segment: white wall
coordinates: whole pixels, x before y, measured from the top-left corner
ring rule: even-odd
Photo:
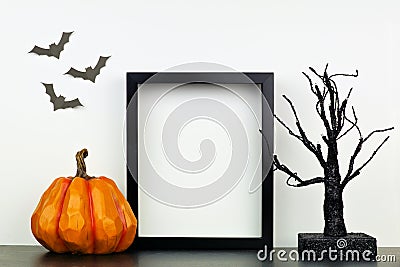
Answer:
[[[82,147],[89,148],[88,169],[92,175],[104,175],[114,178],[122,190],[125,191],[125,165],[122,139],[125,101],[125,71],[160,71],[177,64],[198,61],[216,62],[243,71],[273,71],[276,75],[276,113],[289,123],[293,122],[288,107],[280,95],[287,94],[294,102],[309,134],[315,140],[320,137],[320,125],[314,114],[314,101],[301,74],[310,65],[320,70],[329,61],[331,72],[353,72],[356,68],[361,72],[358,79],[342,79],[343,90],[355,86],[352,102],[357,108],[362,129],[367,132],[377,127],[395,126],[396,130],[387,144],[360,176],[345,191],[345,217],[349,231],[362,231],[377,236],[379,246],[400,246],[400,180],[398,176],[399,121],[398,86],[400,31],[399,4],[395,1],[341,1],[330,2],[313,0],[303,1],[210,1],[73,1],[38,1],[3,1],[0,9],[1,41],[0,138],[1,185],[0,194],[0,244],[37,244],[30,232],[30,217],[42,193],[55,177],[75,174],[74,153]],[[323,191],[320,185],[299,189],[290,188],[285,185],[285,175],[275,174],[275,246],[296,246],[296,233],[307,231],[317,232],[323,230],[322,207]],[[317,161],[280,127],[276,126],[276,151],[286,163],[305,177],[320,174]],[[62,75],[71,66],[81,67],[95,63],[99,55],[112,55],[107,65],[98,78],[96,84]],[[45,45],[58,40],[62,31],[75,31],[59,60],[27,54],[34,44]],[[63,110],[54,112],[40,82],[54,83],[56,92],[69,98],[78,97],[86,107],[78,110]],[[343,165],[347,166],[345,155],[351,152],[354,142],[343,142]],[[367,158],[379,141],[378,137],[370,143],[360,160]]]

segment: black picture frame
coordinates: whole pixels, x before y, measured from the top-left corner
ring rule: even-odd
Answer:
[[[209,238],[181,237],[141,237],[137,235],[131,249],[157,249],[159,250],[170,249],[242,249],[240,250],[263,249],[266,245],[270,250],[273,246],[273,172],[271,167],[267,174],[264,167],[262,176],[266,178],[262,185],[262,234],[260,238]],[[137,112],[137,101],[130,103],[136,92],[139,85],[144,83],[150,79],[153,75],[157,74],[157,82],[161,83],[184,83],[196,81],[208,83],[229,84],[251,83],[258,84],[269,105],[269,109],[273,112],[274,108],[274,73],[246,73],[224,72],[166,72],[162,73],[140,72],[128,72],[126,78],[126,88],[127,104]],[[135,177],[137,177],[138,167],[137,161],[138,157],[138,120],[134,117],[130,117],[127,111],[126,125],[127,133],[127,159],[133,163],[127,171],[127,199],[138,219],[138,224],[140,224],[140,215],[138,211],[138,185],[133,178],[130,171],[134,172]],[[266,164],[266,155],[265,151],[268,151],[267,143],[263,142],[262,147],[262,164]],[[263,131],[272,131],[267,134],[273,137],[273,129],[265,128],[263,120]],[[243,80],[243,74],[249,78],[247,82]],[[262,109],[267,108],[263,102]],[[137,129],[130,132],[129,129]]]

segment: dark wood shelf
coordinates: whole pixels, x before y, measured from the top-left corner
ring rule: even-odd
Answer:
[[[201,267],[221,267],[273,266],[375,266],[399,266],[400,256],[400,248],[378,248],[378,255],[394,255],[398,262],[342,262],[338,263],[304,262],[294,262],[292,261],[284,262],[277,260],[273,262],[262,262],[257,259],[257,251],[153,251],[130,251],[118,254],[102,255],[85,255],[55,254],[49,252],[41,246],[0,246],[0,266],[8,266],[27,267],[32,266],[39,267],[48,267],[52,266],[61,267],[84,267],[93,267],[97,266],[106,267],[123,267],[127,266],[136,267],[166,267],[170,266],[179,267],[188,267],[192,266]]]

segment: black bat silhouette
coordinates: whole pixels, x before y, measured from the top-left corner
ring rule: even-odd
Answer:
[[[79,71],[73,68],[70,68],[70,70],[64,74],[68,74],[75,78],[81,78],[85,80],[89,80],[94,83],[96,78],[100,73],[100,71],[106,64],[106,62],[110,57],[111,56],[105,57],[100,56],[100,57],[95,67],[94,68],[90,67],[92,66],[85,68],[85,72]]]
[[[46,95],[47,93],[50,97],[50,102],[53,103],[54,108],[54,112],[55,111],[59,109],[74,108],[74,107],[83,106],[80,102],[78,98],[75,99],[71,101],[65,101],[65,97],[61,95],[57,97],[54,91],[53,84],[51,84],[41,83],[45,86],[46,90]]]
[[[65,44],[69,42],[70,35],[74,32],[63,32],[61,39],[58,44],[53,43],[49,45],[49,48],[47,49],[39,47],[35,45],[34,48],[28,53],[34,53],[38,55],[45,55],[51,57],[57,57],[55,58],[59,59],[61,53],[64,49]]]

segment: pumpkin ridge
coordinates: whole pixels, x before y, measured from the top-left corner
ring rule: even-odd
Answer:
[[[94,215],[93,212],[93,200],[90,185],[87,179],[86,182],[87,190],[89,201],[89,207],[91,223],[92,236],[93,250],[94,251],[95,251],[96,243],[95,232],[96,232]]]
[[[57,212],[56,219],[56,232],[58,237],[62,242],[64,246],[68,248],[65,243],[63,239],[61,237],[59,233],[59,224],[62,212],[64,206],[65,196],[66,198],[66,193],[70,184],[72,180],[70,179],[63,181],[62,187],[61,191],[62,191],[60,200],[61,204]]]
[[[125,216],[120,205],[119,204],[114,192],[112,191],[114,190],[110,190],[111,192],[112,197],[114,201],[114,203],[116,207],[118,214],[123,226],[123,230],[121,234],[120,240],[118,242],[116,249],[119,248],[120,245],[123,239],[127,232],[127,225]]]
[[[67,192],[62,214],[60,220],[60,233],[71,253],[76,254],[91,254],[92,243],[91,234],[92,234],[90,222],[89,197],[87,193],[86,180],[83,178],[78,177],[73,179]],[[90,235],[90,240],[86,237]]]
[[[41,214],[42,214],[44,209],[49,201],[49,194],[50,196],[52,190],[56,187],[57,183],[60,181],[61,177],[56,179],[55,179],[45,192],[43,194],[31,218],[31,229],[34,236],[38,242],[46,248],[49,249],[49,245],[44,241],[45,238],[39,226],[39,222]]]
[[[41,233],[39,231],[39,220],[40,214],[41,214],[44,207],[48,200],[48,196],[50,195],[50,191],[54,188],[59,178],[56,178],[52,183],[46,190],[43,194],[36,208],[35,209],[31,218],[31,229],[34,236],[43,246],[42,242],[43,242]]]
[[[121,209],[124,215],[125,223],[126,221],[127,232],[124,238],[120,240],[119,246],[116,248],[116,252],[118,252],[126,250],[132,243],[135,237],[136,230],[137,226],[137,222],[136,218],[131,209],[128,202],[127,202],[119,189],[114,181],[106,177],[102,176],[100,178],[107,182],[107,183],[119,202]],[[129,240],[133,240],[131,241],[129,243]],[[129,216],[132,215],[132,217]],[[131,228],[134,227],[134,229]]]
[[[39,232],[40,236],[36,237],[42,241],[37,240],[42,244],[44,243],[47,245],[43,245],[47,248],[50,248],[54,251],[60,253],[68,250],[64,242],[60,237],[58,232],[59,220],[57,216],[58,212],[58,208],[63,205],[63,189],[68,186],[64,185],[67,178],[61,177],[56,179],[54,183],[49,188],[49,194],[39,214],[39,221],[43,217],[47,217],[47,224],[39,227]],[[45,215],[45,210],[54,208],[53,216],[49,217],[49,214]]]

